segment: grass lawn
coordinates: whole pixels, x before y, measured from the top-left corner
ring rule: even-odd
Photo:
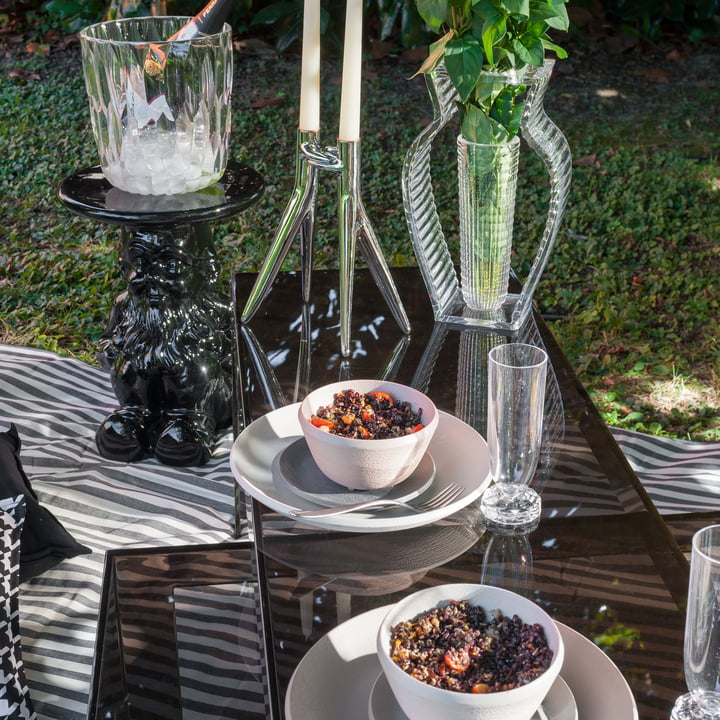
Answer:
[[[575,161],[573,188],[558,244],[536,294],[537,306],[553,320],[553,330],[609,424],[683,438],[720,440],[720,384],[715,369],[720,363],[719,303],[720,235],[720,45],[671,43],[612,54],[587,39],[574,38],[570,44],[571,57],[558,65],[545,98],[548,113],[568,137]],[[0,342],[38,346],[94,362],[94,344],[104,328],[114,297],[122,288],[116,257],[117,229],[72,216],[56,199],[57,183],[77,169],[97,163],[76,42],[65,48],[52,48],[49,56],[27,52],[22,45],[6,46],[0,67],[0,196],[3,240],[0,246]],[[252,165],[267,179],[263,201],[237,219],[215,228],[225,284],[233,270],[258,269],[292,187],[300,57],[292,52],[280,57],[253,43],[239,43],[236,56],[232,157]],[[409,79],[417,66],[398,53],[367,61],[363,89],[363,198],[391,266],[415,264],[402,206],[400,172],[406,149],[428,120],[431,110],[422,79]],[[516,223],[516,268],[521,276],[543,229],[547,184],[540,163],[526,152],[523,156]],[[334,183],[320,186],[317,264],[336,266]],[[436,156],[437,204],[448,214],[449,242],[457,241],[450,217],[455,203],[454,145],[450,136]],[[330,58],[323,64],[322,119],[331,145],[339,112],[340,74],[338,61]],[[290,255],[288,267],[297,265],[297,255]]]

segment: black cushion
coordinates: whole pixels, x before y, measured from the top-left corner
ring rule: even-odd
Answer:
[[[20,572],[20,582],[24,582],[46,571],[65,559],[89,553],[90,549],[77,542],[50,511],[40,504],[20,461],[21,442],[16,428],[13,424],[8,431],[0,434],[0,498],[5,498],[23,495],[25,500],[26,514],[21,539]]]

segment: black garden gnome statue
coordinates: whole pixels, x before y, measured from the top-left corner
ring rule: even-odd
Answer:
[[[180,466],[197,466],[206,463],[212,452],[216,431],[229,426],[231,421],[232,375],[232,317],[230,304],[211,289],[218,274],[212,234],[206,224],[188,225],[188,232],[136,232],[126,237],[121,258],[122,267],[129,288],[116,299],[108,327],[100,342],[100,363],[111,372],[113,388],[121,405],[103,423],[95,435],[99,451],[105,458],[131,462],[153,455],[164,464]]]

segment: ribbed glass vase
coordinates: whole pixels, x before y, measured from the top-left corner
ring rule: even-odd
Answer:
[[[485,311],[499,310],[507,296],[509,283],[520,143],[518,135],[508,142],[490,145],[470,142],[459,135],[457,142],[460,248],[460,287],[465,304],[472,310]]]
[[[433,120],[419,135],[408,150],[403,167],[402,186],[405,213],[419,268],[423,276],[436,320],[460,325],[488,327],[496,330],[516,332],[531,313],[533,295],[555,244],[570,190],[572,166],[572,157],[566,138],[545,113],[543,99],[554,61],[548,59],[542,67],[528,68],[522,73],[489,74],[487,82],[524,87],[524,103],[520,126],[520,138],[543,161],[549,180],[549,190],[545,228],[534,256],[523,258],[531,267],[526,277],[518,279],[521,285],[520,292],[509,292],[499,309],[477,310],[481,305],[466,294],[466,289],[478,283],[460,267],[464,264],[450,251],[435,201],[431,164],[433,143],[447,124],[456,118],[458,95],[442,63],[426,76],[430,98],[433,105]],[[496,240],[484,239],[485,244],[500,245]],[[514,203],[507,203],[508,209],[514,213]]]

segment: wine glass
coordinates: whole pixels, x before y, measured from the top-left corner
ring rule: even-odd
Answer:
[[[671,715],[671,720],[720,720],[720,525],[711,525],[700,530],[693,536],[684,647],[684,673],[689,692],[677,699]]]
[[[480,509],[487,520],[501,526],[526,526],[538,520],[541,510],[541,499],[537,492],[529,486],[538,465],[542,436],[545,390],[548,358],[545,351],[535,346],[522,343],[510,343],[494,347],[488,354],[488,410],[487,439],[490,456],[490,469],[494,482],[482,496]]]

